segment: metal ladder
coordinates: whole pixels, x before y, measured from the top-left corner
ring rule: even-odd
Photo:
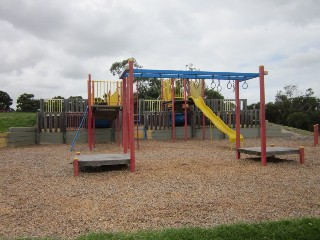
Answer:
[[[81,120],[80,124],[76,133],[72,142],[72,144],[69,150],[71,152],[72,152],[76,141],[78,140],[78,136],[81,129],[84,123],[84,121],[86,117],[88,114],[88,107],[87,105],[86,110]]]

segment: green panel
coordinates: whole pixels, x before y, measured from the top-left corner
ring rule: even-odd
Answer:
[[[40,144],[62,144],[63,142],[63,133],[40,133],[39,140],[40,138]]]
[[[78,135],[77,141],[75,142],[80,143],[87,143],[87,131],[81,131]],[[66,134],[66,142],[67,144],[71,144],[76,134],[76,131],[67,131]]]

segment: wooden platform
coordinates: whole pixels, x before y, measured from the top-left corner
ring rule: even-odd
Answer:
[[[130,155],[128,154],[92,154],[90,155],[81,155],[77,156],[78,160],[79,166],[91,166],[95,167],[109,165],[122,165],[129,164],[130,162]]]
[[[300,154],[300,150],[296,148],[278,147],[267,147],[266,150],[266,156],[282,155],[289,154]],[[240,148],[237,150],[238,152],[247,154],[261,156],[261,147],[251,147],[249,148]]]

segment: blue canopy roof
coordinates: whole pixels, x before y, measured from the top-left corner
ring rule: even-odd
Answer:
[[[207,79],[230,80],[235,80],[244,81],[259,77],[259,73],[248,73],[226,72],[220,72],[198,71],[188,71],[166,70],[161,70],[139,69],[135,69],[134,68],[133,73],[134,78],[170,78],[193,79]],[[127,69],[121,74],[120,78],[128,77],[128,69]]]

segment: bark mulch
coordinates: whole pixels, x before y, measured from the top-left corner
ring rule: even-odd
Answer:
[[[172,142],[168,141],[140,141],[140,150],[136,151],[136,173],[130,173],[127,167],[86,168],[81,171],[79,177],[73,177],[72,159],[74,155],[69,153],[67,145],[46,145],[0,149],[0,238],[31,237],[40,237],[71,238],[91,232],[104,231],[134,231],[142,229],[157,229],[171,227],[184,227],[188,226],[211,227],[219,224],[284,219],[311,216],[320,217],[320,147],[313,147],[311,138],[269,138],[268,144],[292,147],[305,146],[305,165],[299,165],[299,155],[287,155],[269,159],[267,167],[262,167],[259,158],[243,154],[240,160],[235,160],[235,151],[231,149],[227,140],[197,140]],[[106,153],[122,152],[114,143],[98,145],[93,152]],[[259,146],[259,139],[246,139],[246,146]],[[78,145],[77,149],[84,153],[88,153],[86,145]]]

